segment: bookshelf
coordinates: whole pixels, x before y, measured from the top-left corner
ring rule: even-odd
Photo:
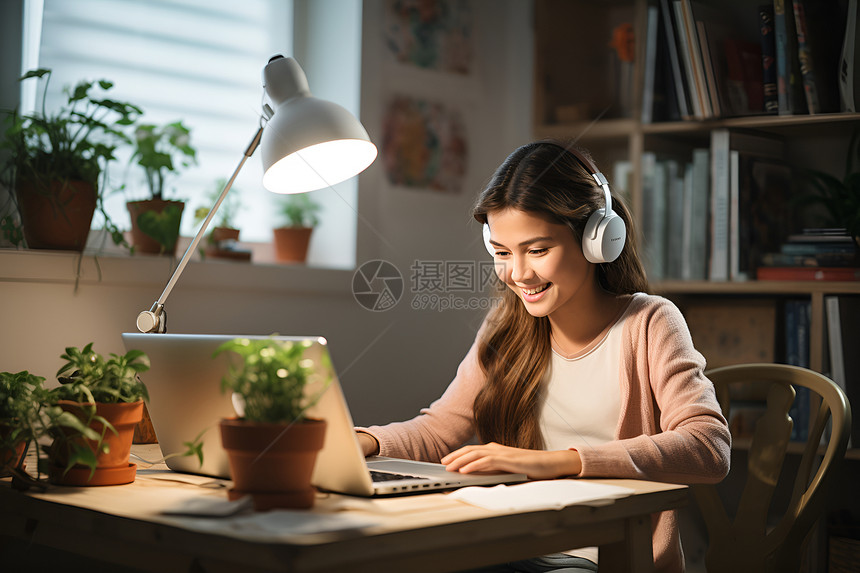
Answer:
[[[841,178],[847,145],[853,130],[860,128],[860,113],[809,113],[802,109],[791,115],[765,114],[734,116],[727,111],[720,117],[666,121],[642,121],[642,105],[647,67],[648,8],[673,4],[664,0],[609,0],[601,3],[588,0],[537,0],[535,4],[535,49],[534,136],[573,139],[591,151],[616,188],[625,195],[637,220],[640,244],[647,256],[649,237],[643,235],[651,189],[646,185],[643,161],[649,154],[664,154],[686,160],[695,148],[709,148],[712,134],[719,129],[746,135],[775,137],[781,142],[783,160],[797,170],[816,168]],[[782,281],[730,280],[682,280],[678,277],[649,273],[653,291],[675,300],[683,310],[702,301],[716,299],[744,301],[768,296],[780,303],[791,298],[809,300],[810,308],[809,366],[816,370],[827,372],[826,319],[823,299],[829,295],[860,295],[860,282],[838,281]],[[740,35],[758,35],[757,7],[761,0],[693,1],[692,7],[719,7],[734,16]],[[613,37],[624,22],[631,23],[635,40],[635,59],[630,69],[624,67]],[[630,175],[627,181],[613,180],[611,174],[619,163],[627,164]],[[774,360],[784,360],[784,349],[775,348]],[[633,97],[623,99],[618,90],[628,88]],[[720,365],[716,356],[706,356],[712,365]]]
[[[860,129],[860,113],[827,110],[813,114],[802,108],[790,114],[734,114],[728,105],[722,115],[696,119],[643,117],[643,99],[649,100],[646,85],[661,75],[655,71],[657,58],[648,61],[649,8],[671,5],[673,0],[535,0],[535,44],[533,136],[575,140],[590,151],[616,190],[627,199],[638,225],[640,250],[648,254],[648,218],[653,212],[653,188],[649,184],[649,157],[670,157],[683,163],[691,161],[694,149],[711,149],[713,132],[777,138],[782,144],[781,159],[793,170],[786,204],[803,191],[797,174],[813,168],[842,179],[848,145],[854,131]],[[833,296],[860,296],[860,281],[755,280],[755,272],[741,280],[710,280],[706,277],[685,280],[678,276],[656,276],[649,271],[652,291],[672,299],[685,314],[702,316],[702,309],[714,308],[714,320],[733,312],[742,316],[727,319],[729,328],[751,309],[757,317],[770,317],[765,338],[772,347],[759,349],[774,361],[786,362],[786,309],[797,300],[809,304],[807,361],[812,369],[829,374],[826,298]],[[759,41],[758,7],[768,0],[692,0],[692,7],[717,8],[729,16],[738,37]],[[731,349],[716,347],[703,350],[710,366],[722,365],[732,351],[761,345],[761,324],[753,324],[744,339],[744,328],[734,327],[740,337]],[[635,38],[635,60],[630,69],[621,65],[612,37],[623,21],[631,24]],[[845,471],[857,477],[860,446],[849,450]],[[690,324],[693,340],[720,337],[697,326],[708,320]],[[806,213],[792,213],[782,221],[786,227],[807,224]],[[849,506],[854,520],[860,520],[860,507]],[[746,442],[742,439],[735,442],[735,449],[743,453]],[[618,92],[624,85],[633,97],[622,98]],[[715,75],[727,68],[714,64]]]

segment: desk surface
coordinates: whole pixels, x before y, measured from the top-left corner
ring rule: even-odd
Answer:
[[[687,498],[686,486],[631,480],[593,480],[634,489],[635,494],[602,506],[571,506],[564,509],[511,513],[470,506],[441,493],[384,499],[368,499],[320,493],[313,510],[254,513],[246,509],[224,518],[166,514],[178,507],[226,507],[225,482],[197,480],[198,484],[181,482],[186,476],[156,468],[139,469],[136,481],[130,485],[86,488],[53,487],[44,493],[20,494],[0,483],[0,534],[106,561],[159,571],[366,571],[451,571],[564,550],[577,546],[601,545],[601,569],[630,571],[651,569],[650,513],[684,506]],[[129,561],[130,554],[143,557]]]

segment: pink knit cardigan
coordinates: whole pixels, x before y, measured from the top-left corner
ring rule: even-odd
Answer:
[[[579,450],[582,462],[580,477],[628,478],[686,484],[719,482],[727,475],[729,468],[731,436],[715,396],[713,385],[703,374],[705,360],[693,346],[687,325],[678,309],[665,298],[638,293],[632,297],[623,329],[623,359],[620,365],[621,414],[613,441],[593,448]],[[459,367],[455,378],[441,397],[411,420],[362,429],[378,439],[381,455],[438,462],[444,456],[474,437],[472,404],[485,379],[477,357],[479,332],[475,342]],[[675,511],[652,515],[653,551],[656,571],[684,571],[684,563]]]

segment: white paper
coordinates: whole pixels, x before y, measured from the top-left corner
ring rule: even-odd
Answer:
[[[513,485],[499,485],[492,487],[466,487],[451,493],[449,497],[486,509],[502,511],[528,511],[550,509],[560,509],[567,506],[580,504],[601,505],[612,503],[616,499],[628,496],[635,493],[633,489],[617,486],[572,479],[537,481]]]

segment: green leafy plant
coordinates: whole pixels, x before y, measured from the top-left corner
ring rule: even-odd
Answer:
[[[218,227],[235,228],[236,217],[242,206],[240,190],[235,187],[231,187],[217,211],[215,216],[210,224],[210,228]],[[194,214],[195,224],[201,223],[209,214],[212,207],[217,200],[227,183],[227,178],[220,178],[215,181],[213,186],[206,195],[207,202],[205,206],[202,206],[195,209]]]
[[[807,206],[813,204],[818,204],[824,207],[828,217],[827,224],[834,227],[845,228],[854,239],[860,248],[860,130],[855,130],[849,143],[846,159],[844,176],[841,180],[834,176],[819,170],[810,170],[805,173],[805,179],[813,187],[814,193],[803,195],[797,203],[801,206]]]
[[[5,430],[0,432],[0,453],[4,450],[12,450],[19,444],[34,443],[47,436],[81,436],[96,441],[100,439],[100,435],[85,424],[82,420],[58,406],[56,392],[43,387],[44,378],[25,371],[15,373],[0,371],[0,427]],[[37,474],[35,479],[23,470],[23,460],[6,469],[13,475],[13,484],[20,489],[25,489],[31,486],[46,487],[41,478],[41,472],[47,471],[47,460],[41,459],[37,465]],[[69,467],[75,463],[81,463],[89,466],[91,470],[95,469],[95,456],[82,451],[75,452],[71,458]]]
[[[68,346],[60,357],[66,361],[56,373],[61,386],[49,391],[47,402],[51,408],[57,408],[61,400],[80,403],[76,415],[66,411],[52,413],[53,419],[50,432],[55,441],[46,451],[53,464],[61,463],[67,473],[75,464],[89,467],[91,477],[95,472],[98,454],[108,452],[104,438],[107,432],[118,433],[110,422],[97,414],[96,403],[114,404],[122,402],[131,403],[143,399],[148,400],[148,391],[137,375],[149,369],[149,359],[141,350],[130,350],[125,355],[110,354],[109,360],[93,350],[93,343],[89,343],[82,349]],[[101,426],[101,432],[95,430],[92,426]]]
[[[284,196],[280,201],[279,210],[280,214],[284,219],[287,227],[315,227],[319,222],[318,214],[321,209],[321,205],[312,198],[309,193],[298,193]]]
[[[78,82],[73,88],[65,87],[66,103],[55,112],[49,114],[45,99],[51,75],[50,69],[36,69],[25,74],[19,81],[34,79],[43,80],[42,104],[40,113],[21,115],[17,110],[6,112],[4,137],[1,145],[8,151],[8,157],[3,166],[3,182],[13,192],[18,183],[26,182],[39,193],[50,198],[54,207],[62,212],[63,205],[51,191],[51,183],[59,181],[64,186],[73,181],[83,181],[98,188],[100,178],[106,173],[109,163],[115,159],[114,153],[119,145],[131,142],[125,131],[143,111],[137,106],[109,98],[107,94],[114,84],[106,80]],[[102,193],[98,193],[98,209],[105,221],[105,226],[116,244],[125,244],[122,233],[111,220],[104,208]],[[5,224],[3,228],[7,240],[22,240],[22,235],[14,233],[13,225]],[[103,179],[102,190],[106,186]]]
[[[110,354],[110,358],[106,360],[99,354],[93,351],[93,343],[89,343],[82,349],[67,347],[61,356],[66,362],[56,373],[61,386],[56,389],[56,396],[61,399],[85,403],[105,403],[134,402],[141,399],[149,400],[146,386],[136,375],[149,369],[149,360],[145,353],[139,350],[130,350],[124,355]]]
[[[15,373],[7,372],[0,372],[0,452],[12,450],[19,444],[24,443],[37,439],[41,434],[39,413],[44,392],[42,386],[44,378],[25,371]]]
[[[240,364],[231,363],[228,373],[222,380],[222,391],[231,391],[240,397],[245,411],[239,415],[247,421],[270,423],[292,423],[304,419],[306,410],[318,399],[322,392],[308,396],[305,389],[324,371],[331,372],[328,364],[319,365],[304,356],[306,349],[312,344],[308,341],[281,341],[271,337],[262,339],[236,338],[221,345],[214,355],[229,351],[241,358]],[[324,379],[323,388],[329,383],[330,379]]]
[[[144,169],[146,181],[152,199],[164,200],[165,182],[170,176],[177,174],[181,167],[185,168],[196,163],[196,151],[191,145],[190,136],[191,132],[180,120],[161,126],[145,123],[137,126],[134,135],[134,153],[131,159]]]

